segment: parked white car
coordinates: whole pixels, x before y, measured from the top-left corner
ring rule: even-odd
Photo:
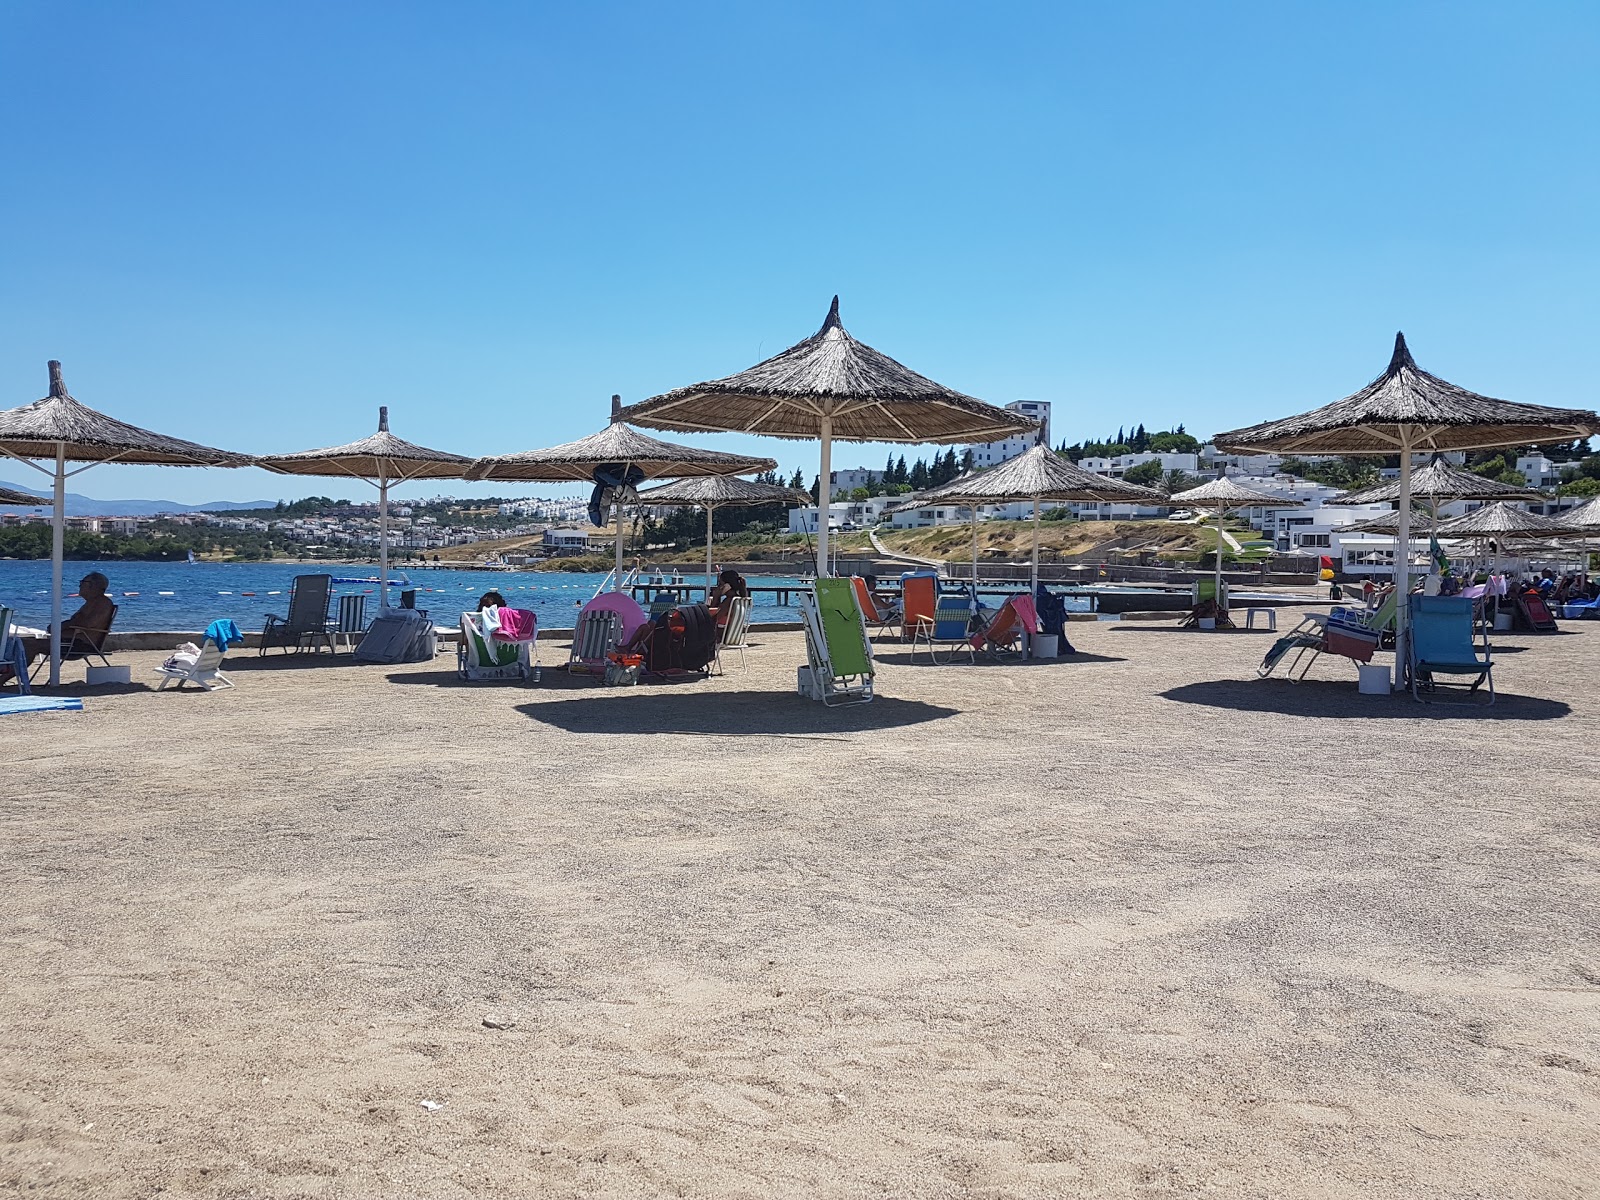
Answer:
[[[1181,509],[1171,513],[1166,519],[1171,522],[1190,521],[1195,519],[1197,515],[1194,510]]]

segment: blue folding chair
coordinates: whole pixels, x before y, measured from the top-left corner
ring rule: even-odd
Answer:
[[[1407,666],[1413,698],[1426,703],[1422,691],[1433,692],[1444,685],[1438,677],[1446,675],[1473,676],[1467,691],[1474,692],[1487,682],[1489,705],[1495,700],[1487,625],[1483,626],[1482,657],[1478,655],[1474,642],[1473,602],[1465,597],[1413,595],[1409,599],[1410,624],[1408,642]]]
[[[921,640],[927,643],[931,660],[936,664],[951,662],[956,654],[964,650],[969,655],[969,661],[975,662],[975,653],[969,641],[973,607],[973,599],[964,592],[942,592],[937,595],[932,621],[922,626],[918,634],[914,636],[912,654],[915,659],[917,645]]]

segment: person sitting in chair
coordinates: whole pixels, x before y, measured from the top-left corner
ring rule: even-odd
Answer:
[[[491,590],[479,597],[474,611],[481,612],[488,606],[506,607],[507,603],[503,596],[497,591]]]
[[[80,580],[78,590],[83,603],[75,614],[63,620],[61,630],[61,647],[63,655],[67,653],[75,637],[99,648],[110,626],[114,607],[108,595],[109,579],[102,573],[93,570]],[[29,661],[50,654],[50,638],[46,637],[25,637],[21,639]]]
[[[750,593],[745,581],[739,573],[731,569],[725,569],[719,576],[718,584],[708,599],[708,605],[716,622],[719,627],[726,624],[731,610],[726,602],[732,599],[741,597],[748,598]]]

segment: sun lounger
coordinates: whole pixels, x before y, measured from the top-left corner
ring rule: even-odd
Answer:
[[[724,651],[738,651],[742,668],[745,664],[745,654],[752,609],[752,599],[748,597],[731,597],[726,603],[728,610],[727,620],[721,628],[720,635],[716,648],[715,669],[718,674],[723,673],[722,656]]]
[[[288,615],[266,614],[259,650],[263,657],[272,646],[280,646],[286,654],[292,649],[297,653],[309,646],[313,649],[325,644],[330,654],[335,652],[334,638],[330,631],[328,613],[331,600],[333,577],[326,574],[295,576],[292,585]]]
[[[800,692],[829,706],[869,702],[873,699],[875,669],[865,622],[853,588],[847,579],[817,579],[813,591],[801,593],[799,606],[805,628],[809,666],[800,670]]]
[[[1302,681],[1319,655],[1326,654],[1347,658],[1354,662],[1370,662],[1374,651],[1392,645],[1397,599],[1392,590],[1376,609],[1360,609],[1335,606],[1328,614],[1307,614],[1293,630],[1273,643],[1257,669],[1258,677],[1268,677],[1292,650],[1295,654],[1284,674],[1292,682]]]
[[[180,690],[185,684],[192,683],[207,691],[219,690],[234,687],[233,681],[220,670],[226,656],[226,648],[208,638],[204,641],[197,657],[191,661],[185,656],[177,656],[155,669],[162,678],[157,690],[164,690],[175,683]]]
[[[1414,595],[1410,597],[1409,647],[1407,673],[1413,697],[1427,703],[1422,693],[1436,694],[1445,685],[1438,677],[1450,675],[1472,676],[1468,691],[1474,692],[1487,682],[1488,705],[1494,703],[1491,653],[1487,635],[1487,626],[1483,627],[1482,654],[1480,659],[1474,641],[1474,621],[1471,601],[1458,597]]]

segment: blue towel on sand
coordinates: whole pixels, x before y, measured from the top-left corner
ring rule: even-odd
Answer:
[[[232,619],[219,619],[212,622],[205,630],[202,641],[202,647],[207,639],[214,642],[224,651],[233,646],[244,644],[244,637]]]
[[[82,699],[63,697],[44,697],[32,695],[0,698],[0,715],[55,710],[82,710]]]

